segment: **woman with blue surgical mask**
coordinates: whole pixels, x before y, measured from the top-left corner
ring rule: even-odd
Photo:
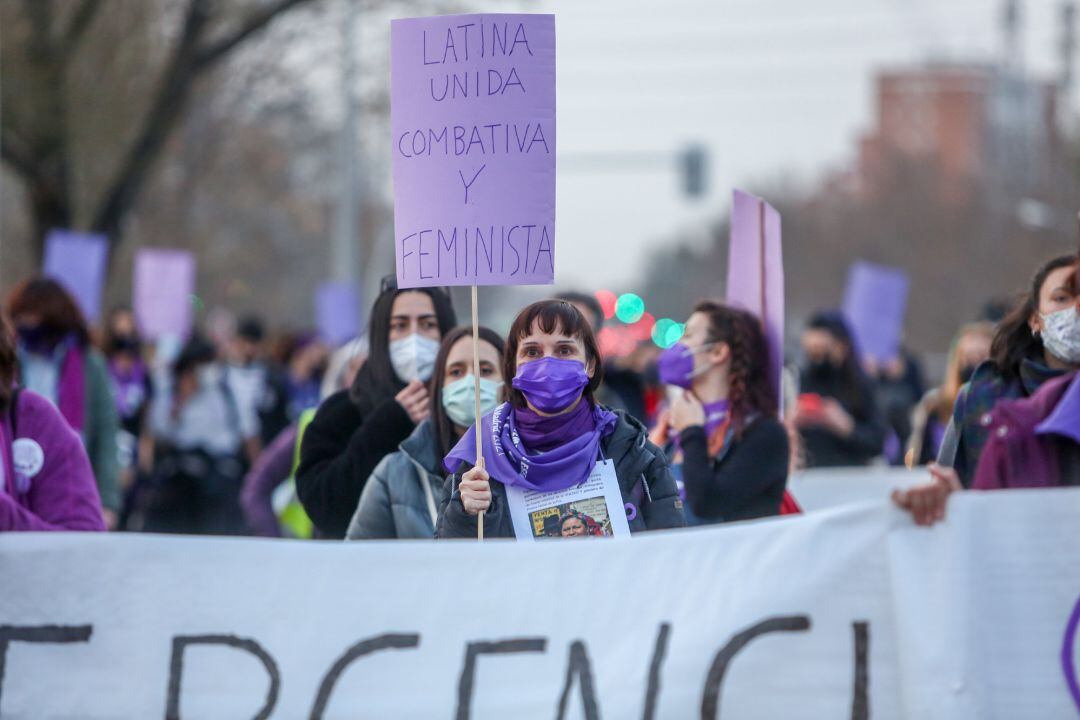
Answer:
[[[387,277],[371,311],[368,329],[370,346],[369,355],[350,388],[325,399],[302,438],[300,463],[296,475],[297,493],[308,515],[323,537],[343,538],[358,504],[364,485],[382,458],[397,451],[401,443],[431,414],[427,381],[431,379],[440,342],[457,322],[449,294],[442,288],[398,289],[394,277]]]
[[[1076,309],[1076,293],[1071,281],[1077,266],[1076,255],[1065,255],[1048,261],[1034,274],[1029,291],[1022,295],[1012,310],[998,325],[990,348],[990,359],[978,367],[969,381],[960,390],[953,409],[952,418],[943,438],[936,468],[932,466],[934,474],[954,474],[962,487],[969,487],[973,481],[982,451],[990,436],[993,410],[1000,401],[1031,397],[1044,383],[1080,368],[1080,317]]]
[[[584,513],[595,520],[599,535],[616,537],[640,531],[685,526],[685,520],[675,484],[663,452],[648,441],[646,428],[629,416],[596,403],[594,394],[602,379],[601,357],[592,329],[582,314],[567,301],[545,300],[526,307],[516,318],[508,334],[502,374],[507,382],[509,399],[481,418],[482,462],[477,463],[476,428],[471,426],[442,462],[449,473],[435,533],[438,538],[477,538],[481,512],[484,537],[516,537],[520,542],[547,538],[549,521],[573,513]]]
[[[476,421],[474,359],[471,329],[462,327],[453,330],[444,338],[434,362],[434,371],[430,384],[432,402],[430,414],[400,446],[398,451],[387,456],[381,461],[366,484],[346,536],[347,539],[433,538],[438,506],[442,499],[444,479],[441,460]],[[479,384],[482,415],[491,412],[504,398],[502,369],[504,342],[493,330],[481,327],[479,331]]]

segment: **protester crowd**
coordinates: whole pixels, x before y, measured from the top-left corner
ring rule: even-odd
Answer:
[[[800,511],[787,490],[788,476],[805,468],[891,464],[928,465],[930,480],[893,496],[922,525],[944,518],[947,498],[957,490],[1080,485],[1080,270],[1074,254],[1041,263],[1026,291],[1003,318],[960,318],[941,385],[927,389],[919,361],[903,349],[890,362],[869,362],[842,313],[825,310],[810,317],[779,386],[768,374],[768,339],[756,315],[707,298],[687,306],[685,330],[679,342],[661,352],[651,341],[626,356],[603,358],[597,338],[606,317],[591,293],[567,293],[522,308],[505,336],[490,328],[461,327],[449,293],[439,288],[399,289],[391,278],[384,281],[363,334],[337,348],[310,331],[270,336],[260,319],[252,316],[214,333],[143,341],[131,309],[116,308],[100,329],[89,327],[77,303],[58,281],[31,277],[6,296],[0,327],[0,530],[109,530],[334,539],[455,538],[514,537],[510,494],[563,492],[607,472],[631,532],[757,519]],[[606,534],[612,522],[572,507],[547,518],[539,534],[566,537]]]

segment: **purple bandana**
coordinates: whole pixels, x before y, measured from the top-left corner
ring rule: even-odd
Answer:
[[[617,415],[598,406],[593,407],[584,398],[575,409],[565,415],[543,417],[529,411],[514,410],[509,403],[503,403],[482,419],[485,468],[491,477],[507,485],[542,492],[551,492],[565,489],[584,482],[589,476],[599,458],[600,440],[613,432],[618,420]],[[443,461],[447,472],[454,472],[460,463],[475,464],[475,425],[471,427]],[[543,451],[534,446],[549,447]],[[560,440],[556,443],[552,440],[556,435]]]
[[[728,418],[730,404],[727,398],[710,403],[704,403],[705,418],[704,429],[706,439],[711,438],[714,433]],[[674,441],[676,448],[681,448],[677,434]]]

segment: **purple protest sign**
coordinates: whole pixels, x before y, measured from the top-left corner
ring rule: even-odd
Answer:
[[[140,333],[145,337],[153,340],[170,335],[179,338],[186,338],[192,326],[192,297],[195,287],[196,262],[192,253],[182,250],[155,248],[143,248],[136,251],[134,262],[133,307]]]
[[[43,273],[59,282],[72,294],[90,324],[96,323],[100,317],[101,300],[105,277],[108,248],[107,240],[104,235],[56,229],[50,231],[46,239]]]
[[[333,345],[340,345],[360,334],[360,316],[359,312],[360,298],[359,288],[352,282],[325,282],[318,287],[315,294],[315,310],[317,326],[321,337]]]
[[[727,303],[750,311],[762,319],[769,350],[769,375],[782,409],[781,379],[783,367],[783,349],[785,306],[783,258],[781,236],[781,221],[779,213],[762,199],[736,189],[733,194],[733,204],[728,262]]]
[[[898,357],[902,333],[909,287],[908,275],[902,270],[860,261],[850,267],[843,304],[843,312],[851,326],[859,353],[864,358],[871,358],[880,363],[888,362]]]
[[[391,114],[395,220],[395,254],[399,286],[550,284],[554,279],[555,153],[555,31],[553,15],[511,14],[482,14],[393,20],[391,24]]]

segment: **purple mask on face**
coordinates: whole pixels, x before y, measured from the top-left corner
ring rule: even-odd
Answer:
[[[691,389],[694,376],[694,352],[680,341],[662,352],[657,361],[657,367],[660,381],[665,384],[673,385],[685,389]]]
[[[516,376],[512,382],[512,387],[522,392],[529,403],[540,412],[552,414],[563,411],[575,402],[589,382],[589,377],[581,361],[545,357],[541,359],[520,364]]]

